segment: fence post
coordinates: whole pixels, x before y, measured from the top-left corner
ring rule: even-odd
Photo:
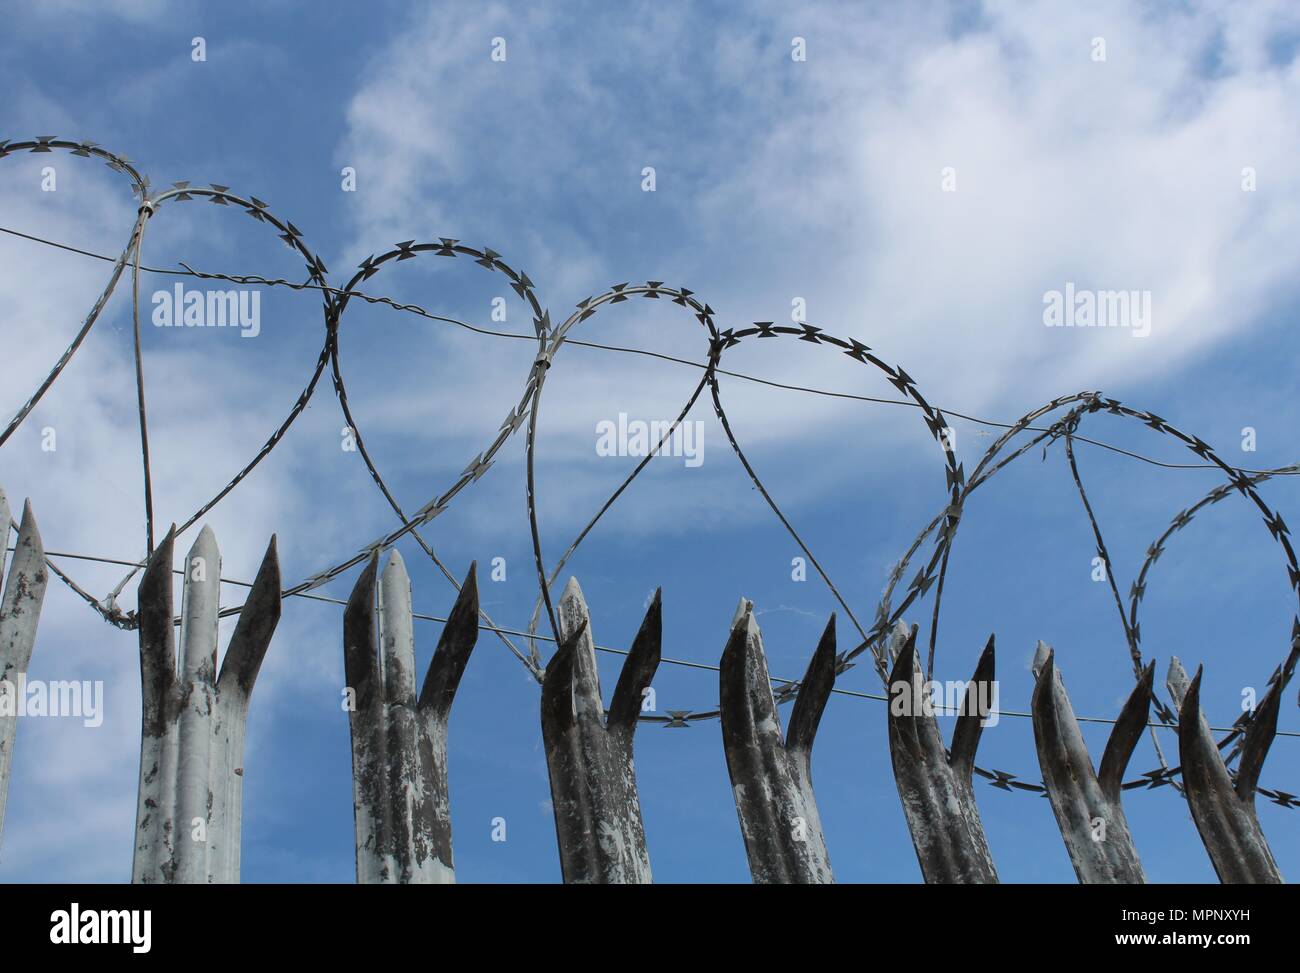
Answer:
[[[576,580],[571,577],[557,606],[560,644],[546,669],[541,695],[541,719],[563,879],[565,883],[621,884],[650,883],[651,873],[633,761],[633,738],[644,692],[650,685],[660,661],[662,628],[661,591],[656,591],[620,673],[606,723],[587,604]]]
[[[752,612],[752,603],[741,598],[720,664],[720,719],[726,759],[751,874],[755,883],[822,884],[834,881],[811,781],[810,761],[813,741],[836,675],[835,615],[831,617],[800,685],[784,743],[759,629]]]
[[[43,546],[31,506],[28,500],[24,506],[13,558],[0,602],[0,699],[7,701],[0,709],[0,838],[4,837],[3,828],[16,734],[19,704],[34,644],[39,617],[48,580]],[[4,492],[0,489],[0,580],[3,580],[10,534],[11,513]]]
[[[137,883],[235,883],[239,882],[244,740],[250,694],[281,613],[280,574],[274,534],[247,598],[217,675],[220,555],[214,533],[205,525],[186,557],[184,567],[179,659],[173,625],[173,562],[175,531],[174,524],[149,560],[138,591],[142,688],[142,735],[136,835],[132,880]]]
[[[1199,704],[1202,670],[1200,666],[1190,684],[1180,660],[1171,657],[1166,684],[1179,709],[1178,741],[1183,783],[1195,824],[1220,881],[1225,884],[1279,884],[1284,882],[1257,818],[1254,800],[1260,770],[1276,733],[1281,696],[1288,680],[1290,664],[1275,676],[1246,731],[1235,781],[1230,777]]]
[[[916,628],[899,622],[890,637],[895,661],[889,682],[888,731],[893,772],[924,880],[930,884],[974,884],[999,882],[975,800],[972,777],[975,755],[982,731],[981,700],[992,700],[991,688],[981,695],[980,685],[991,687],[994,682],[994,639],[991,635],[977,665],[953,734],[951,751],[946,751],[924,685],[924,674],[917,665]]]
[[[459,683],[477,639],[478,599],[476,565],[472,563],[440,637],[418,698],[416,694],[411,583],[401,555],[393,550],[381,575],[378,571],[378,553],[373,554],[354,587],[344,614],[344,654],[349,693],[349,723],[352,753],[357,883],[450,884],[455,882],[446,755],[448,718]]]
[[[1078,879],[1084,884],[1138,884],[1146,881],[1121,803],[1122,775],[1147,723],[1154,672],[1154,661],[1146,667],[1127,700],[1109,736],[1098,773],[1094,769],[1051,648],[1039,640],[1032,666],[1037,680],[1030,705],[1037,752],[1047,794]]]

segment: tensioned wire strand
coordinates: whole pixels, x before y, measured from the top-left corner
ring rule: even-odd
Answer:
[[[129,567],[144,568],[143,564],[123,559],[61,551],[46,551],[47,557],[64,558]],[[556,641],[551,636],[498,626],[479,624],[478,629],[509,635],[532,638],[550,643]],[[716,665],[662,656],[661,663],[699,670],[718,672],[720,667]],[[346,600],[308,592],[296,592],[293,596],[312,601],[346,607]],[[890,701],[887,695],[833,688],[832,693],[848,697],[881,701]],[[442,624],[447,622],[446,617],[412,611],[412,617],[425,621]],[[1077,715],[1078,721],[1112,725],[1118,721],[1113,718]],[[988,715],[1031,718],[1031,714],[1027,712],[998,709]],[[594,648],[602,652],[624,656],[629,655],[629,650],[620,648],[595,644]],[[221,577],[221,583],[243,588],[251,588],[253,583],[237,579]],[[1152,721],[1146,725],[1152,728],[1177,729],[1176,724]],[[771,675],[772,681],[790,685],[795,684],[798,680]],[[1212,731],[1227,733],[1236,732],[1241,728],[1211,726]],[[1300,738],[1300,732],[1278,730],[1277,736]],[[936,707],[937,712],[953,715],[943,707]],[[185,575],[182,569],[173,569],[173,574]],[[10,554],[15,548],[8,548]]]
[[[296,290],[314,290],[357,299],[459,327],[481,335],[519,340],[537,341],[534,335],[485,328],[451,317],[431,312],[416,304],[401,303],[387,296],[376,296],[354,289],[350,290],[277,278],[196,271],[180,260],[181,270],[140,266],[139,272],[269,286],[281,286]],[[868,403],[918,408],[916,403],[908,400],[869,396],[783,382],[717,367],[716,374],[784,390]],[[646,349],[567,338],[564,344],[604,351],[648,357],[691,368],[707,370],[709,364]],[[1215,464],[1170,463],[1096,439],[1075,434],[1074,441],[1096,446],[1160,468],[1171,469],[1220,469]],[[113,262],[116,258],[1,226],[0,232],[41,244],[103,261]],[[981,417],[937,405],[936,409],[946,415],[993,428],[1011,429],[1015,424]],[[1300,470],[1290,467],[1261,470],[1234,466],[1237,471],[1253,475],[1287,476],[1300,475]],[[1025,431],[1048,432],[1048,428],[1027,425]]]

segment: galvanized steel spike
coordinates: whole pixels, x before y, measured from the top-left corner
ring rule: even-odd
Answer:
[[[888,652],[894,663],[889,680],[888,733],[894,776],[922,874],[927,884],[967,884],[996,883],[998,879],[975,800],[972,778],[975,754],[984,722],[994,706],[994,638],[990,636],[965,697],[950,752],[945,749],[916,652],[916,627],[899,622],[890,635]]]
[[[576,579],[570,579],[556,609],[560,643],[545,672],[541,695],[541,720],[563,880],[567,883],[618,884],[651,882],[651,873],[633,761],[633,736],[644,690],[648,688],[659,663],[662,632],[660,593],[655,595],[623,667],[606,724],[588,609]]]
[[[214,533],[205,526],[185,559],[179,656],[173,624],[172,566],[175,536],[174,524],[147,564],[138,592],[143,713],[140,772],[132,880],[137,883],[235,883],[239,881],[245,727],[252,688],[281,614],[281,581],[275,537],[271,540],[244,607],[220,671],[217,667],[220,555]]]
[[[1183,783],[1193,818],[1219,880],[1225,884],[1279,884],[1284,881],[1259,823],[1254,802],[1258,774],[1276,733],[1279,706],[1290,666],[1284,667],[1283,675],[1273,683],[1258,704],[1243,745],[1236,784],[1231,779],[1200,706],[1202,671],[1200,666],[1190,684],[1180,661],[1175,656],[1170,663],[1166,684],[1179,709],[1178,741]]]
[[[1050,647],[1039,641],[1033,663],[1036,680],[1031,709],[1036,746],[1048,798],[1079,882],[1087,884],[1136,884],[1146,880],[1120,800],[1122,774],[1147,722],[1155,663],[1148,665],[1129,697],[1111,733],[1098,775],[1095,771]]]
[[[444,628],[417,698],[416,691],[411,581],[399,552],[392,551],[381,573],[376,550],[355,584],[344,614],[344,652],[353,772],[354,822],[357,882],[364,884],[449,884],[455,881],[446,750],[448,719],[457,689],[477,639],[478,594],[475,563],[470,568]]]
[[[20,701],[24,696],[26,675],[34,647],[39,618],[48,582],[48,573],[43,545],[30,502],[25,502],[13,556],[6,581],[4,576],[11,525],[11,513],[4,492],[0,488],[0,581],[4,582],[0,606],[0,697],[7,697],[5,706],[0,706],[0,840],[3,836],[3,827],[13,761]]]
[[[792,713],[790,733],[783,742],[780,720],[772,690],[760,633],[750,602],[742,598],[733,619],[730,635],[720,663],[720,719],[726,759],[751,874],[755,883],[822,884],[834,881],[811,780],[810,757],[816,730],[835,678],[835,631],[833,614],[811,660]]]

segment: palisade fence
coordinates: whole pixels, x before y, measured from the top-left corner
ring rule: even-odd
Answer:
[[[1170,786],[1185,797],[1217,876],[1227,884],[1283,881],[1255,813],[1257,793],[1288,809],[1300,806],[1294,794],[1260,786],[1260,772],[1275,736],[1282,698],[1300,656],[1300,614],[1293,623],[1292,644],[1259,703],[1217,741],[1200,708],[1202,672],[1189,679],[1179,659],[1169,661],[1166,705],[1155,688],[1155,662],[1142,658],[1139,608],[1156,563],[1174,537],[1200,510],[1235,494],[1256,506],[1283,556],[1290,586],[1300,601],[1300,571],[1285,523],[1255,489],[1266,478],[1297,473],[1297,467],[1252,472],[1227,465],[1206,443],[1162,419],[1091,391],[1056,399],[1006,427],[969,475],[956,459],[946,419],[903,369],[887,364],[857,339],[841,339],[809,324],[719,329],[713,309],[685,287],[623,283],[584,300],[556,327],[527,275],[510,268],[496,251],[449,240],[404,243],[366,261],[342,289],[329,286],[328,271],[295,226],[225,186],[179,183],[157,194],[129,161],[91,143],[46,137],[0,142],[0,158],[22,151],[98,158],[129,179],[141,205],[128,243],[75,339],[0,436],[2,447],[54,382],[89,333],[128,265],[138,288],[144,226],[167,203],[207,199],[269,226],[306,261],[305,282],[182,271],[185,276],[320,291],[327,333],[314,375],[277,430],[220,492],[155,545],[143,369],[137,368],[147,550],[111,595],[96,599],[55,562],[84,555],[45,552],[29,501],[17,525],[0,491],[0,576],[11,553],[0,606],[0,688],[9,695],[28,670],[49,575],[54,574],[113,626],[139,632],[143,711],[133,881],[143,883],[238,882],[245,726],[258,671],[274,637],[283,598],[304,594],[360,566],[342,621],[352,758],[357,882],[454,883],[447,753],[448,715],[481,630],[493,633],[536,678],[562,876],[570,883],[645,883],[652,875],[635,774],[634,733],[641,722],[676,728],[718,718],[740,827],[755,883],[829,883],[833,874],[812,782],[812,750],[820,719],[841,675],[867,652],[886,692],[888,739],[895,782],[925,882],[991,883],[999,881],[979,813],[973,782],[1047,796],[1080,883],[1138,883],[1146,879],[1121,803],[1125,791]],[[646,712],[642,702],[661,662],[662,604],[656,591],[625,660],[606,711],[589,611],[578,581],[570,578],[558,600],[551,593],[572,553],[652,457],[640,462],[548,571],[540,539],[534,473],[538,418],[550,363],[573,329],[603,308],[635,297],[669,301],[695,318],[707,334],[708,356],[700,382],[659,446],[708,390],[715,414],[747,475],[838,602],[801,681],[772,684],[753,604],[741,598],[722,649],[716,709]],[[1060,441],[1096,540],[1132,660],[1135,684],[1094,767],[1052,649],[1039,642],[1030,710],[1042,784],[975,763],[981,732],[996,696],[994,637],[990,637],[967,688],[949,746],[941,739],[931,692],[940,609],[950,554],[968,496],[1014,460]],[[879,371],[921,415],[944,460],[947,501],[899,560],[869,628],[864,626],[758,478],[730,427],[719,380],[724,352],[743,340],[784,337],[832,349]],[[452,486],[409,515],[401,509],[372,461],[348,403],[337,339],[342,313],[352,297],[431,317],[426,310],[355,290],[387,264],[423,255],[464,257],[507,280],[532,313],[538,350],[518,403]],[[274,536],[243,606],[221,608],[221,554],[213,531],[203,526],[177,569],[175,541],[226,496],[279,443],[312,396],[326,366],[361,457],[401,526],[347,559],[283,588]],[[1150,547],[1125,606],[1073,452],[1081,422],[1099,412],[1134,420],[1183,445],[1228,481],[1182,512]],[[486,472],[503,443],[526,427],[527,501],[539,595],[526,632],[500,627],[480,609],[474,564],[460,582],[419,531]],[[409,533],[459,592],[417,693],[411,581],[395,544]],[[0,709],[0,836],[18,723],[13,706]],[[1161,767],[1124,781],[1130,757],[1148,729]],[[903,615],[934,589],[926,654]],[[1177,728],[1178,764],[1169,767],[1155,730]],[[139,572],[137,609],[123,612],[114,597]],[[223,657],[218,650],[218,621],[240,616]],[[932,549],[909,584],[902,580],[928,540]],[[180,611],[173,604],[175,573],[183,574]],[[554,642],[555,653],[543,664],[537,642]],[[852,628],[851,648],[839,649],[838,630]],[[137,364],[141,353],[137,300],[135,336]],[[784,734],[779,707],[792,703]],[[537,633],[543,613],[553,634]],[[1046,427],[1034,423],[1067,409]]]

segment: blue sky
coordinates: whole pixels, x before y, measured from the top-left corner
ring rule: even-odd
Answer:
[[[867,343],[944,409],[1009,421],[1059,395],[1092,388],[1163,416],[1246,468],[1276,468],[1298,459],[1289,323],[1297,292],[1300,13],[1288,5],[1148,4],[754,4],[743,14],[713,4],[489,4],[255,4],[5,3],[0,49],[0,138],[85,137],[132,158],[158,190],[177,180],[227,185],[294,222],[341,286],[359,261],[400,241],[450,237],[493,249],[532,279],[554,322],[613,282],[661,280],[691,287],[728,327],[788,319],[799,298],[812,325]],[[654,587],[664,587],[665,656],[716,665],[738,597],[755,601],[773,674],[799,677],[835,602],[816,579],[791,580],[796,547],[750,485],[705,400],[703,464],[660,457],[608,513],[564,572],[582,581],[599,643],[628,646]],[[1059,444],[1026,456],[971,498],[954,551],[940,630],[936,677],[967,679],[990,632],[996,632],[1002,707],[1027,710],[1035,640],[1053,643],[1077,713],[1113,718],[1133,684],[1127,650],[1106,586],[1092,580],[1093,541]],[[915,412],[722,378],[722,396],[746,454],[861,620],[870,620],[893,563],[945,501],[942,458]],[[49,719],[21,723],[0,874],[7,881],[124,881],[129,875],[140,735],[136,637],[109,627],[62,586],[50,587],[31,677],[105,680],[104,725]],[[339,608],[290,598],[253,697],[245,777],[243,880],[352,881],[351,792]],[[408,511],[449,487],[517,400],[533,356],[529,346],[353,301],[342,323],[342,366],[357,420],[380,469]],[[183,521],[253,455],[302,391],[325,336],[318,296],[263,288],[261,334],[144,327],[157,518]],[[144,547],[128,282],[123,284],[72,365],[0,455],[0,480],[12,500],[32,497],[48,549],[137,559]],[[1226,725],[1284,656],[1295,606],[1279,549],[1239,498],[1205,511],[1158,562],[1142,609],[1143,646],[1162,678],[1170,656],[1206,666],[1204,705],[1214,725]],[[551,882],[560,879],[534,682],[497,640],[481,636],[450,722],[451,800],[458,881]],[[396,526],[358,456],[340,449],[342,415],[326,381],[280,447],[211,514],[229,578],[252,579],[269,534],[277,532],[285,577],[297,582]],[[636,460],[597,455],[597,422],[675,417],[700,373],[662,361],[569,345],[556,356],[540,415],[538,477],[543,550],[551,564]],[[652,867],[657,881],[748,881],[716,720],[676,731],[642,725],[635,752]],[[812,768],[833,869],[841,881],[916,882],[920,877],[890,773],[882,703],[834,696],[820,730]],[[0,414],[11,415],[51,365],[104,284],[109,265],[0,234]],[[520,434],[505,445],[496,465],[424,533],[456,573],[505,557],[506,580],[482,582],[482,606],[506,626],[525,627],[535,598]],[[107,254],[125,245],[135,210],[126,180],[90,159],[26,154],[0,159],[0,225]],[[1168,470],[1080,443],[1078,459],[1125,593],[1146,548],[1176,512],[1221,482],[1213,471]],[[161,207],[145,234],[145,263],[302,279],[301,263],[270,232],[237,212],[197,202]],[[529,333],[529,315],[499,274],[429,257],[388,266],[365,287],[474,324]],[[1047,801],[976,785],[982,816],[1003,881],[1074,880]],[[1150,880],[1214,881],[1185,804],[1166,788],[1128,793],[1124,806]],[[725,367],[785,383],[894,399],[884,378],[832,351],[787,341],[742,343]],[[573,336],[702,360],[703,330],[680,306],[640,300],[605,310]],[[1066,286],[1151,292],[1151,331],[1043,327],[1043,295]],[[984,734],[980,763],[1038,780],[1030,722],[1009,716]],[[1080,432],[1169,463],[1196,461],[1175,442],[1105,414],[1088,418]],[[713,708],[717,675],[665,664],[654,682],[659,711]],[[1300,869],[1300,816],[1260,799],[1260,817],[1284,875]],[[407,539],[417,611],[445,614],[455,593]],[[1264,786],[1300,792],[1300,739],[1280,737],[1263,771]],[[993,438],[957,420],[957,455],[969,471]],[[96,595],[122,579],[115,567],[62,562]],[[1285,478],[1260,489],[1285,517],[1298,497]],[[865,664],[840,676],[844,689],[880,691]],[[439,626],[419,622],[416,649],[423,669]],[[619,658],[602,654],[603,686],[612,692]],[[1089,724],[1084,735],[1099,760],[1106,731]],[[1280,729],[1300,732],[1292,690]],[[142,298],[176,280],[144,274]],[[1130,771],[1157,765],[1145,739]],[[355,570],[322,590],[345,599]],[[909,614],[928,639],[930,602]],[[56,167],[57,191],[41,192],[43,165]],[[506,322],[491,321],[492,298],[505,297]],[[45,427],[58,431],[57,451],[40,450]]]

